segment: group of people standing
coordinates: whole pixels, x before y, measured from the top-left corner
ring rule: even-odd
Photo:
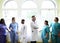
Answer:
[[[17,43],[18,41],[18,37],[17,33],[18,35],[17,29],[18,31],[18,23],[15,22],[15,17],[12,18],[12,23],[10,24],[9,29],[7,27],[5,23],[5,20],[2,18],[1,17],[0,24],[0,43],[7,43],[6,38],[6,34],[7,36],[6,31],[7,29],[10,34],[11,42],[12,43]]]
[[[48,43],[49,37],[50,28],[52,28],[51,37],[51,42],[54,43],[60,43],[60,23],[58,22],[59,20],[59,18],[57,17],[54,18],[54,23],[51,23],[49,27],[49,25],[47,20],[46,19],[44,23],[45,25],[43,28],[42,33],[42,37],[43,43]]]
[[[54,23],[52,23],[49,25],[48,20],[46,20],[44,21],[44,26],[43,26],[42,33],[41,33],[42,43],[48,43],[48,40],[49,40],[49,32],[50,32],[50,29],[52,26],[51,41],[52,43],[60,43],[60,23],[58,22],[59,21],[59,18],[58,17],[55,17],[55,19],[54,19]],[[5,22],[3,18],[0,20],[0,43],[6,43],[6,30],[8,30],[9,33],[10,33],[11,43],[18,43],[18,29],[19,27],[18,27],[18,23],[17,22],[15,22],[15,17],[12,17],[12,23],[10,23],[10,25],[9,25],[9,29],[6,26]],[[38,29],[40,28],[38,26],[36,22],[36,17],[35,16],[32,16],[32,20],[30,24],[32,30],[31,32],[32,32],[32,40],[31,40],[31,43],[37,43],[37,38],[38,38]],[[21,20],[21,35],[22,37],[21,37],[22,43],[27,43],[27,38],[26,37],[27,37],[27,26],[25,25],[25,19],[23,19]],[[29,25],[29,24],[28,24]],[[10,29],[10,30],[9,30]]]

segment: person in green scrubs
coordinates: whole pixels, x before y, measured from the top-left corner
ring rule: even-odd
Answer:
[[[59,19],[60,18],[56,17],[55,16],[54,23],[53,23],[49,26],[52,27],[52,31],[51,36],[52,43],[60,43],[60,23],[58,23]]]
[[[49,28],[48,21],[46,19],[44,22],[44,25],[41,36],[42,38],[43,43],[48,43],[49,38],[49,34],[50,30]]]

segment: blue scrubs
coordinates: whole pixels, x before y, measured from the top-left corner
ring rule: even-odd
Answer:
[[[0,25],[0,43],[6,43],[6,33],[7,27],[5,25],[1,24]]]
[[[50,27],[52,27],[52,33],[51,37],[52,43],[60,43],[59,40],[60,42],[60,37],[59,39],[58,34],[60,31],[60,23],[52,23]]]
[[[10,32],[11,43],[17,43],[18,41],[18,36],[17,32],[18,28],[18,23],[14,22],[16,23],[11,23],[9,27],[9,28],[13,28],[12,29]]]
[[[42,31],[42,35],[41,35],[43,43],[48,43],[49,38],[49,34],[50,30],[48,25],[47,25],[45,26],[44,26]],[[48,33],[48,37],[46,37],[46,33]]]

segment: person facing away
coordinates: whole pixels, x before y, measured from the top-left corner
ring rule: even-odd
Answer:
[[[21,42],[23,43],[27,43],[27,29],[25,24],[25,20],[23,18],[21,21]]]
[[[15,17],[12,17],[12,22],[9,27],[9,28],[11,31],[10,30],[10,35],[11,43],[18,43],[18,23],[15,22]]]
[[[59,21],[58,23],[59,19],[58,17],[55,17],[54,22],[55,23],[51,23],[50,27],[52,27],[52,32],[51,37],[52,43],[60,43],[60,25]]]
[[[43,43],[48,43],[49,37],[50,27],[49,29],[48,21],[46,19],[44,22],[44,25],[41,36],[42,38]]]
[[[7,30],[8,30],[6,26],[5,21],[2,17],[1,19],[0,22],[0,43],[6,43],[6,34],[7,36],[6,31]]]
[[[32,38],[31,43],[36,43],[36,42],[38,38],[38,29],[37,31],[38,27],[38,26],[36,22],[36,17],[34,16],[32,16],[31,28],[32,30]]]

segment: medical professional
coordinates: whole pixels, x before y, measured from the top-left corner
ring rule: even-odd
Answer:
[[[7,33],[6,35],[6,30],[8,30],[5,23],[4,19],[2,18],[0,21],[0,43],[6,43],[6,37]]]
[[[54,21],[55,22],[51,24],[50,27],[52,27],[52,32],[51,37],[52,43],[60,43],[60,23],[57,22],[59,21],[58,17],[55,17]]]
[[[17,43],[18,41],[18,23],[15,22],[15,17],[12,17],[12,22],[9,27],[9,28],[11,31],[10,30],[10,35],[11,43]]]
[[[25,20],[23,18],[21,21],[21,42],[23,43],[27,43],[27,29],[25,24]]]
[[[42,38],[43,43],[48,43],[49,38],[49,34],[50,30],[49,28],[48,21],[46,19],[44,22],[44,25],[41,36]]]
[[[32,32],[32,39],[31,43],[36,43],[36,42],[38,38],[38,29],[37,31],[38,27],[36,20],[36,17],[34,16],[32,16],[31,28]]]

